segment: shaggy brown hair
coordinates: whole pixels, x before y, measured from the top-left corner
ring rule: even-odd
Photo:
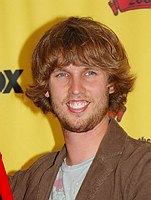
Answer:
[[[51,99],[45,97],[45,94],[49,89],[48,81],[50,77],[51,72],[58,66],[66,66],[72,63],[78,65],[94,66],[99,68],[105,71],[109,76],[109,83],[114,83],[115,90],[113,94],[110,94],[109,101],[109,111],[116,113],[120,111],[126,102],[127,98],[127,94],[132,90],[135,78],[130,73],[130,68],[126,54],[125,50],[117,37],[114,32],[104,25],[89,18],[84,18],[70,17],[69,19],[62,21],[55,25],[49,30],[48,30],[40,40],[35,49],[33,53],[32,60],[33,85],[28,88],[26,93],[28,97],[32,99],[35,104],[39,107],[45,112],[52,111],[51,104]]]

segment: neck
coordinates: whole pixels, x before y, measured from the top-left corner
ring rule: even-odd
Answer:
[[[86,160],[91,158],[94,157],[103,138],[107,130],[109,119],[107,115],[106,115],[98,125],[93,129],[87,132],[78,133],[67,131],[69,130],[63,130],[65,140],[67,151],[67,164],[69,165],[73,165],[81,163]]]

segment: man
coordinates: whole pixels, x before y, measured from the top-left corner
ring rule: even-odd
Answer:
[[[33,84],[27,91],[27,96],[31,98],[35,104],[45,112],[53,112],[58,118],[61,124],[65,141],[65,145],[60,152],[52,153],[46,155],[34,163],[28,170],[17,172],[14,177],[10,177],[10,182],[15,200],[58,200],[62,199],[73,200],[147,200],[151,199],[151,145],[130,138],[118,124],[113,119],[109,117],[109,112],[116,114],[122,110],[126,101],[128,92],[132,90],[135,78],[130,73],[130,68],[124,48],[115,34],[108,28],[102,24],[89,18],[76,18],[72,17],[57,24],[47,31],[35,48],[32,59]]]

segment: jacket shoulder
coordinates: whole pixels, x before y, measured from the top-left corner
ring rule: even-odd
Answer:
[[[48,169],[48,168],[52,166],[59,152],[55,152],[51,153],[48,153],[44,155],[39,158],[26,170],[20,170],[16,172],[13,176],[8,176],[10,184],[12,191],[14,191],[15,187],[21,185],[21,184],[28,185],[29,182],[35,177],[40,178],[44,171]]]
[[[151,143],[143,141],[137,140],[129,136],[128,136],[126,140],[125,147],[125,152],[128,153],[132,154],[133,153],[139,153],[140,155],[141,156],[145,154],[145,153],[149,153],[151,156],[150,152],[151,154]]]

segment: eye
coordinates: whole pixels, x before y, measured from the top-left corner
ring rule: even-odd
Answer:
[[[92,71],[88,71],[84,74],[87,76],[93,76],[97,74],[96,72]]]
[[[61,73],[57,73],[56,77],[67,77],[69,75],[65,72],[59,72]]]

